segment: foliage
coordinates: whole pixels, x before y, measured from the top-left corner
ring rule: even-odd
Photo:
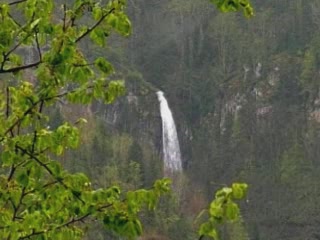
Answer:
[[[222,11],[223,12],[227,12],[234,11],[243,10],[243,12],[246,17],[250,17],[253,16],[253,9],[251,5],[249,0],[209,0],[213,3],[218,7],[218,9]]]
[[[225,222],[238,220],[240,215],[240,210],[238,206],[234,201],[236,200],[240,200],[246,197],[247,188],[248,188],[247,184],[241,183],[233,183],[231,187],[225,187],[217,191],[215,195],[215,199],[211,202],[209,208],[206,212],[208,212],[209,216],[207,221],[201,224],[200,228],[198,233],[201,239],[206,236],[216,240],[218,237],[218,231],[217,227]],[[203,210],[198,217],[199,219],[204,212]]]
[[[83,235],[80,223],[89,219],[100,219],[108,229],[131,238],[141,234],[142,228],[137,214],[144,205],[153,210],[161,194],[169,191],[170,179],[157,180],[150,190],[141,189],[124,193],[116,185],[103,189],[94,189],[86,176],[81,173],[72,174],[66,171],[57,160],[67,149],[75,149],[79,144],[79,131],[76,125],[85,123],[86,119],[80,119],[75,123],[66,122],[54,129],[47,128],[50,118],[46,111],[61,101],[73,103],[89,104],[94,99],[100,99],[107,103],[113,102],[116,98],[124,93],[123,81],[111,80],[111,75],[114,71],[110,63],[100,56],[93,63],[89,63],[81,52],[79,44],[82,39],[89,36],[93,43],[104,46],[105,38],[112,30],[126,36],[130,33],[130,23],[123,11],[125,6],[125,1],[111,1],[104,5],[91,1],[76,1],[71,5],[63,5],[62,21],[57,22],[52,17],[52,13],[55,9],[53,1],[29,0],[0,4],[1,15],[0,74],[13,74],[14,82],[5,82],[5,90],[1,94],[1,120],[3,124],[0,129],[1,141],[1,159],[0,212],[0,234],[2,238],[15,239],[37,238],[42,239],[77,239]],[[37,56],[29,63],[19,51],[27,50],[36,51]],[[87,25],[80,23],[83,16],[90,18]],[[23,70],[36,68],[32,73]],[[33,75],[38,81],[32,80]],[[22,17],[16,17],[23,12]]]

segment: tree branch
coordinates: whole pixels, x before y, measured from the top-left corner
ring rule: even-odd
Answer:
[[[23,237],[18,238],[21,239],[27,239],[37,235],[40,235],[51,231],[58,230],[62,228],[67,227],[70,225],[75,224],[75,223],[84,221],[84,220],[92,215],[92,214],[90,211],[82,216],[77,218],[73,218],[67,222],[60,225],[54,228],[47,229],[42,231],[34,232],[33,232],[30,234]],[[112,206],[113,206],[113,204],[110,204],[103,206],[97,209],[97,211],[99,211],[103,209],[108,208]]]
[[[21,205],[24,197],[25,197],[25,193],[26,187],[23,187],[22,190],[19,200],[18,204],[14,210],[13,216],[12,220],[14,221],[15,219],[20,218],[16,215],[18,215],[18,212]]]
[[[16,168],[13,163],[11,166],[9,175],[7,179],[8,182],[11,181],[12,178],[15,172]]]
[[[63,32],[65,32],[66,28],[66,13],[67,9],[66,8],[66,4],[63,4],[64,13],[63,20]]]
[[[8,11],[7,15],[14,21],[14,23],[20,27],[22,27],[22,25],[11,15]]]
[[[9,118],[10,110],[10,91],[8,86],[7,85],[6,92],[6,116],[7,120]],[[11,128],[10,132],[12,137],[14,137],[14,134]]]
[[[54,181],[48,183],[42,186],[41,189],[44,189],[55,184],[59,183],[59,181],[58,180],[54,180]],[[34,193],[36,190],[37,192],[37,189],[33,189],[29,191],[24,193],[25,195],[25,196],[29,194]]]
[[[37,158],[37,157],[30,153],[25,149],[18,145],[16,145],[16,148],[22,152],[22,154],[24,154],[28,156],[32,159],[36,161],[41,167],[45,168],[48,173],[55,179],[56,179],[56,178],[53,173],[51,169],[45,164]]]
[[[37,62],[21,66],[17,67],[15,67],[8,69],[0,69],[0,74],[3,73],[12,73],[20,71],[26,69],[38,66],[41,62],[42,64],[42,61],[37,61]]]
[[[67,95],[76,91],[74,88],[73,90],[67,91],[57,95],[45,97],[35,102],[24,112],[22,116],[15,121],[4,133],[0,141],[1,142],[4,140],[6,135],[10,132],[18,125],[19,125],[24,118],[33,111],[33,110],[39,103],[41,104],[39,110],[40,113],[42,109],[42,107],[45,101],[49,101],[56,98],[61,98]],[[92,89],[95,87],[93,86],[88,86],[87,89]],[[105,88],[107,86],[106,84]]]
[[[7,85],[6,92],[6,118],[9,118],[9,111],[10,105],[9,107],[10,103],[10,91],[8,86]]]
[[[115,8],[111,8],[113,9],[110,9],[110,11],[101,17],[92,27],[88,28],[86,32],[85,32],[78,38],[77,38],[75,42],[77,43],[78,42],[83,38],[89,34],[97,27],[98,27],[105,18],[115,11]]]
[[[4,55],[4,59],[1,66],[1,69],[2,71],[5,63],[8,59],[9,55],[17,49],[23,42],[24,41],[29,37],[30,37],[31,34],[29,33],[27,36],[18,43],[10,50],[6,53]]]
[[[3,137],[0,142],[2,141],[5,136],[6,135],[14,129],[24,118],[25,117],[32,112],[33,108],[35,108],[35,106],[41,101],[36,101],[38,102],[33,103],[33,105],[29,107],[30,108],[26,110],[23,115],[19,118],[7,129],[3,135]]]
[[[31,152],[33,155],[35,152],[35,145],[37,141],[37,132],[35,129],[34,134],[32,145]]]
[[[42,53],[40,47],[38,36],[38,31],[35,32],[35,37],[37,49],[39,56],[39,61],[42,62]]]
[[[19,1],[12,2],[7,5],[13,6],[11,5],[14,5],[18,4],[28,1],[26,0],[17,0]]]
[[[33,154],[29,152],[25,149],[18,145],[16,145],[16,148],[20,150],[23,154],[25,154],[30,157],[29,158],[34,160],[49,173],[51,177],[59,182],[65,189],[70,190],[71,190],[72,195],[82,203],[84,204],[85,202],[76,194],[64,183],[62,179],[56,177],[50,168],[39,159]]]

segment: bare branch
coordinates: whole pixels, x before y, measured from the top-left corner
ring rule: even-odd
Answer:
[[[66,28],[66,15],[67,9],[66,8],[66,4],[63,4],[64,13],[63,20],[63,32],[65,32]]]
[[[10,6],[22,3],[28,1],[26,0],[20,0],[13,2],[9,3]]]
[[[6,116],[8,119],[9,115],[10,101],[10,94],[9,87],[7,87],[6,90]]]
[[[36,31],[35,36],[36,43],[37,49],[39,56],[39,61],[42,62],[42,54],[39,42],[38,35],[38,31]]]
[[[21,219],[17,216],[18,214],[19,209],[22,204],[23,199],[26,195],[25,194],[26,187],[23,187],[22,190],[19,200],[18,204],[14,210],[13,216],[12,220],[14,221],[16,219]]]
[[[42,64],[42,61],[37,61],[37,62],[21,66],[17,67],[15,67],[7,69],[0,69],[0,74],[3,73],[12,73],[20,71],[26,69],[38,66],[41,62]]]
[[[15,23],[17,25],[20,27],[22,27],[22,26],[12,15],[8,12],[7,14]]]
[[[16,168],[13,163],[12,166],[11,166],[9,175],[7,179],[8,182],[11,181],[12,178],[15,172]]]
[[[37,141],[37,132],[35,129],[34,133],[33,142],[32,141],[32,146],[31,151],[33,155],[35,151],[35,145]]]

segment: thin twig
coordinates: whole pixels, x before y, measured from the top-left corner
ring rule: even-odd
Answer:
[[[0,69],[0,73],[11,73],[18,72],[18,71],[34,67],[38,66],[41,62],[42,64],[42,61],[37,61],[37,62],[21,66],[17,67],[15,67],[8,69]]]
[[[40,235],[51,231],[58,230],[62,228],[67,227],[70,225],[74,224],[78,222],[83,222],[84,220],[92,215],[93,214],[89,212],[82,216],[77,218],[73,218],[67,222],[58,226],[54,228],[47,229],[43,231],[33,232],[30,234],[23,237],[18,238],[21,239],[27,239],[37,235]],[[97,209],[98,211],[102,209],[102,208],[106,208],[114,206],[112,205],[114,204],[110,204],[103,206]]]
[[[31,34],[30,33],[25,37],[10,50],[6,53],[4,55],[4,62],[8,60],[9,55],[13,52],[20,46],[21,46],[24,41],[29,37],[30,37]],[[2,68],[0,69],[3,69],[3,65],[4,65],[2,62]]]
[[[10,91],[8,86],[7,85],[6,92],[6,117],[9,118],[9,114],[10,102]]]
[[[63,20],[63,32],[65,32],[66,28],[66,15],[67,9],[66,8],[66,4],[63,4],[64,13]]]
[[[22,190],[19,200],[18,204],[14,210],[13,217],[12,221],[13,219],[13,221],[18,218],[19,218],[17,215],[20,207],[22,203],[23,199],[25,195],[25,193],[26,187],[23,187]]]
[[[34,134],[32,145],[31,153],[34,154],[35,152],[35,147],[37,140],[37,132],[35,129]]]
[[[17,25],[21,28],[23,26],[18,22],[17,21],[9,12],[7,14],[15,23]]]
[[[56,180],[52,182],[50,182],[42,186],[41,189],[44,189],[55,184],[60,183],[58,182],[60,181]],[[39,189],[33,189],[27,192],[25,192],[25,196],[29,194],[33,193]]]
[[[1,143],[5,138],[5,137],[8,133],[12,132],[15,127],[18,126],[27,115],[32,113],[33,109],[40,103],[40,104],[43,103],[44,105],[44,102],[49,101],[56,98],[61,98],[69,94],[73,93],[77,91],[77,89],[72,90],[68,91],[53,96],[49,96],[41,99],[35,102],[24,112],[22,116],[15,121],[4,133],[0,140]],[[92,89],[95,87],[93,86],[88,86],[87,89]],[[102,87],[107,87],[108,85],[107,83],[106,85]],[[40,110],[42,109],[40,105]]]
[[[38,103],[37,101],[36,103],[35,103],[30,107],[28,107],[30,108],[26,110],[22,116],[23,117],[18,118],[5,132],[3,135],[4,136],[6,135],[14,129],[27,115],[31,113],[33,109]],[[4,139],[2,138],[0,142]]]
[[[75,42],[77,43],[78,42],[83,38],[89,34],[97,27],[98,27],[103,20],[108,16],[115,11],[115,8],[111,8],[113,9],[110,9],[110,11],[104,15],[91,27],[86,30],[86,32],[84,32],[81,36],[77,38]]]
[[[16,168],[14,164],[12,164],[10,170],[9,177],[8,175],[7,181],[10,182],[15,172]]]
[[[93,63],[88,63],[86,64],[73,64],[74,67],[80,67],[91,66],[95,64]]]
[[[41,167],[45,168],[45,169],[51,176],[52,177],[56,180],[66,189],[70,190],[68,186],[64,183],[62,179],[57,178],[49,167],[45,164],[38,158],[33,154],[29,152],[25,149],[18,145],[16,145],[16,148],[20,150],[23,154],[25,154],[31,158],[32,159],[36,161]],[[78,199],[80,202],[84,204],[85,202],[76,194],[71,190],[72,193],[74,197]]]
[[[35,36],[36,44],[39,56],[39,61],[42,62],[42,54],[39,42],[38,35],[38,31],[36,31]]]
[[[26,0],[20,0],[13,2],[9,3],[10,6],[22,3],[28,1]]]

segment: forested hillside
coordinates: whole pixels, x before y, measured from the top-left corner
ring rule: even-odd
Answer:
[[[17,184],[3,184],[14,178],[15,169],[35,160],[49,149],[50,151],[43,159],[51,163],[42,165],[47,172],[41,175],[41,190],[55,186],[57,195],[68,189],[63,181],[80,189],[78,193],[71,190],[65,201],[75,201],[81,207],[75,206],[76,217],[63,219],[71,210],[65,213],[53,203],[63,222],[51,224],[53,210],[43,217],[49,221],[49,230],[58,230],[77,222],[81,226],[82,217],[98,213],[86,226],[84,240],[123,239],[113,233],[132,229],[134,236],[140,234],[137,215],[145,228],[140,240],[197,240],[196,232],[205,214],[197,216],[212,200],[217,190],[235,182],[246,182],[249,186],[247,199],[240,203],[241,219],[224,225],[219,230],[222,240],[320,240],[320,92],[320,2],[316,0],[251,0],[255,15],[249,19],[245,18],[246,12],[222,13],[207,0],[129,0],[126,9],[119,0],[96,12],[80,4],[72,14],[65,9],[74,7],[70,1],[56,0],[52,16],[42,16],[40,11],[29,14],[32,21],[19,31],[25,34],[21,38],[29,48],[21,44],[12,50],[2,43],[12,41],[2,37],[10,33],[0,30],[0,49],[3,53],[0,69],[3,93],[0,108],[3,113],[0,117],[3,122],[13,124],[0,128],[1,141],[1,165],[6,166],[0,172],[10,176],[0,178],[0,202],[13,209],[14,216],[4,215],[0,219],[1,224],[9,219],[18,222],[26,219],[18,217],[36,208],[44,200],[50,209],[50,197],[42,193],[30,209],[22,211],[24,196],[36,192],[36,188],[26,191],[36,180],[29,181],[30,173],[18,175]],[[158,99],[156,93],[159,89],[163,91],[173,112],[181,148],[183,171],[173,176],[173,192],[160,200],[158,208],[153,212],[133,208],[134,229],[122,228],[116,219],[130,212],[130,201],[121,199],[120,188],[125,192],[144,187],[150,196],[167,184],[158,184],[158,190],[153,183],[164,176],[162,130]],[[101,196],[109,196],[115,204],[100,207],[102,197],[96,199],[95,205],[82,206],[78,201],[81,192],[92,188],[101,189]],[[70,150],[76,143],[59,141],[52,152],[48,135],[63,139],[68,135],[77,140],[78,132],[65,121],[73,123],[82,130],[78,151]],[[18,77],[31,79],[29,83],[15,89],[21,82],[15,79],[22,65],[35,64],[37,71],[28,69]],[[90,177],[92,186],[88,186],[88,180],[81,175],[65,175],[56,161],[50,160],[53,156],[72,173],[83,172]],[[24,10],[16,8],[10,16],[21,25],[28,17],[21,16]],[[87,31],[98,20],[108,20],[104,31]],[[100,82],[96,86],[85,85],[94,75],[107,80],[107,87]],[[45,230],[29,229],[21,239],[43,234]],[[119,26],[107,18],[113,11],[119,11]],[[37,86],[51,86],[57,96],[51,97],[52,92],[38,91]],[[58,24],[54,30],[45,25],[35,30],[44,20]],[[18,95],[25,102],[20,103],[11,97],[8,89]],[[21,196],[13,200],[9,196],[9,187]],[[129,37],[130,25],[123,14],[124,8],[130,19],[133,31]],[[107,211],[102,218],[108,230],[99,221],[99,211]],[[61,52],[68,61],[66,65],[57,58]],[[123,90],[119,79],[124,79],[127,92],[122,96]],[[8,164],[10,157],[16,161],[20,157],[24,162]],[[1,4],[0,14],[5,20],[6,10]],[[79,117],[86,117],[86,124],[80,124]],[[11,5],[27,2],[31,5],[35,2],[21,0]],[[72,69],[73,74],[66,75],[65,67]],[[103,55],[112,65],[100,59]],[[47,36],[40,41],[41,31]],[[81,30],[82,23],[90,27]],[[13,55],[17,51],[22,60]],[[116,205],[111,211],[104,209]],[[110,1],[100,1],[102,6]],[[26,129],[19,132],[24,123]],[[23,189],[16,190],[19,183]],[[64,8],[65,15],[58,11]],[[40,20],[33,21],[38,14]],[[108,87],[114,82],[114,89]],[[34,115],[24,121],[34,111]]]
[[[224,14],[217,11],[205,0],[194,1],[164,0],[129,1],[128,11],[133,25],[132,37],[123,41],[116,38],[111,42],[108,54],[126,78],[128,95],[127,100],[123,99],[112,108],[100,106],[99,111],[106,121],[115,120],[107,132],[116,130],[116,135],[107,141],[120,141],[131,155],[126,156],[126,161],[137,160],[141,164],[143,183],[148,184],[155,171],[161,176],[161,129],[157,103],[153,88],[164,90],[173,111],[179,134],[186,180],[189,184],[181,186],[184,194],[175,211],[180,218],[173,221],[167,235],[169,239],[188,239],[181,235],[181,228],[191,223],[188,219],[209,201],[215,189],[235,181],[246,181],[250,187],[247,203],[243,204],[243,225],[224,228],[224,239],[286,240],[320,239],[318,223],[320,219],[319,158],[319,88],[320,4],[317,0],[266,1],[252,0],[256,15],[248,21],[239,14]]]

